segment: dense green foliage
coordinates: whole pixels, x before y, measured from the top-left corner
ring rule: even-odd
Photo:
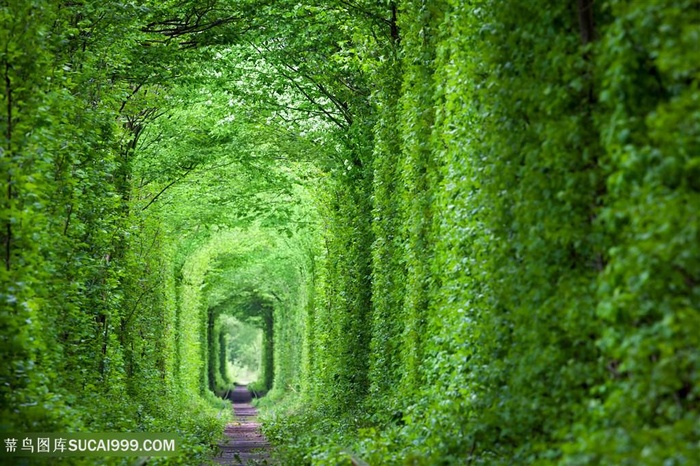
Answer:
[[[2,81],[2,205],[1,212],[3,257],[0,284],[2,351],[2,430],[11,432],[122,431],[179,432],[186,453],[175,461],[189,463],[205,456],[220,432],[219,408],[226,405],[201,399],[182,371],[181,331],[177,318],[176,287],[171,250],[157,218],[142,215],[135,189],[134,159],[145,127],[162,111],[163,98],[178,70],[172,54],[181,52],[165,44],[141,45],[151,37],[141,31],[149,15],[147,6],[109,2],[102,4],[10,1],[0,6]]]
[[[327,244],[341,244],[323,263],[321,295],[328,304],[316,307],[315,330],[330,339],[314,338],[314,371],[308,375],[322,387],[301,402],[317,408],[299,416],[271,421],[268,434],[285,442],[308,430],[289,452],[298,461],[333,464],[354,455],[373,464],[516,464],[692,464],[698,459],[697,366],[698,273],[697,194],[694,151],[697,146],[697,13],[688,2],[646,2],[569,3],[480,1],[476,2],[399,2],[398,40],[370,42],[358,72],[374,83],[371,101],[375,113],[372,187],[362,178],[339,177],[336,196],[349,196],[358,187],[373,199],[372,211],[364,214],[372,230],[350,229],[360,212],[326,201],[341,216],[351,213],[339,231],[331,229]],[[366,288],[355,262],[371,256],[371,304],[351,298],[345,279],[352,276],[351,290]],[[344,378],[348,363],[364,389],[353,391]],[[386,20],[384,34],[391,37],[391,4],[376,11]],[[371,321],[371,334],[353,332],[350,318],[363,327]],[[359,239],[360,250],[349,246]]]
[[[222,396],[232,387],[233,360],[258,367],[265,430],[283,464],[695,464],[700,458],[699,378],[700,350],[700,70],[700,13],[692,0],[550,2],[542,0],[260,1],[105,2],[100,4],[37,0],[0,3],[1,130],[0,169],[0,305],[2,430],[7,431],[127,430],[178,431],[185,440],[179,462],[201,461],[227,421]]]

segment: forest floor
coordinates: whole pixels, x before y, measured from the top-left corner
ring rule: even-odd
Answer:
[[[260,423],[256,421],[257,409],[251,405],[252,397],[246,386],[236,386],[234,390],[229,393],[229,398],[233,403],[234,421],[226,426],[225,433],[226,438],[219,446],[222,454],[214,460],[223,465],[266,465],[271,464],[269,458],[269,445],[260,431]]]

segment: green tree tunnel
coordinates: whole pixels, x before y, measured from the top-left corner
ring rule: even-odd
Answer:
[[[266,396],[256,400],[264,433],[273,446],[270,461],[282,465],[695,465],[700,463],[700,16],[696,0],[107,0],[0,0],[0,367],[0,430],[7,435],[49,432],[171,432],[180,439],[178,456],[166,458],[58,458],[66,464],[205,464],[214,458],[232,408],[225,395],[238,382]],[[26,457],[16,464],[42,463]]]

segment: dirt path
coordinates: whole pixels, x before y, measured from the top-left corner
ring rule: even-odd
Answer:
[[[227,425],[225,429],[226,440],[219,445],[223,454],[215,459],[220,465],[269,465],[269,445],[260,431],[260,423],[256,422],[257,409],[251,405],[252,397],[246,386],[236,386],[234,390],[228,395],[233,404],[235,420]]]

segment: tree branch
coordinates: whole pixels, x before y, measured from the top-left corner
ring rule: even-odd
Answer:
[[[198,166],[194,164],[194,166],[188,169],[180,176],[168,184],[149,201],[140,211],[145,211],[149,207],[168,189],[174,185],[185,177],[193,170]]]
[[[577,0],[577,10],[580,29],[581,41],[584,46],[595,39],[595,32],[593,10],[593,0]]]

